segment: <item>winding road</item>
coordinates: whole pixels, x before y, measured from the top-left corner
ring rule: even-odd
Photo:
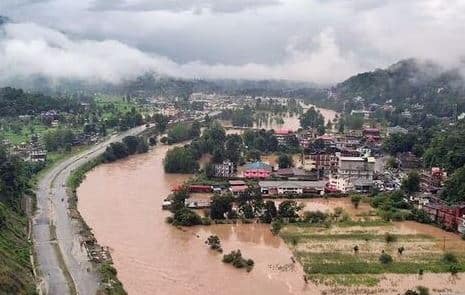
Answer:
[[[59,295],[73,294],[89,295],[96,294],[99,287],[99,276],[89,260],[85,249],[81,244],[81,238],[77,221],[71,218],[68,207],[68,197],[66,185],[67,179],[72,171],[88,161],[103,153],[107,145],[113,142],[121,141],[123,137],[130,135],[136,135],[143,131],[146,127],[140,126],[117,135],[113,135],[105,141],[92,147],[81,154],[72,157],[58,164],[45,174],[39,182],[36,194],[37,202],[37,209],[32,220],[32,234],[36,266],[40,280],[40,289],[42,294]]]

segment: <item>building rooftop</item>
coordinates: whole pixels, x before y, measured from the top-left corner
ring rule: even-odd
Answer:
[[[376,161],[374,157],[347,157],[341,156],[340,155],[339,160],[344,161],[353,161],[355,162],[366,161],[370,163],[375,163],[375,161]]]
[[[287,187],[298,188],[324,188],[326,185],[327,181],[261,181],[260,180],[259,185],[262,188]]]
[[[249,163],[244,166],[245,169],[248,170],[261,170],[272,171],[272,167],[270,165],[263,162],[252,162],[254,163]]]

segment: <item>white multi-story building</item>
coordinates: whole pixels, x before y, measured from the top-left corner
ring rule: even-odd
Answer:
[[[340,156],[338,162],[337,179],[343,179],[347,182],[351,183],[356,191],[365,192],[370,190],[373,185],[373,179],[375,164],[375,157],[346,157]],[[345,186],[350,187],[350,184]]]

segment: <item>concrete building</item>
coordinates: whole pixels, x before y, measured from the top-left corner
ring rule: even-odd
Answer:
[[[339,159],[337,173],[337,179],[344,179],[345,182],[350,182],[351,185],[347,184],[344,186],[348,187],[353,186],[354,191],[362,192],[366,192],[370,190],[373,185],[373,179],[375,164],[375,158],[371,157],[346,157],[340,156]]]
[[[315,194],[320,194],[324,193],[327,181],[260,181],[259,186],[262,194],[267,195],[290,195]]]
[[[214,171],[215,177],[225,177],[227,178],[232,176],[235,174],[236,170],[235,164],[230,161],[225,161],[222,163],[218,164],[214,164]]]
[[[343,178],[348,178],[351,180],[355,180],[360,178],[372,181],[374,172],[375,158],[373,157],[346,157],[340,156],[338,160],[338,167],[337,171],[338,177]]]
[[[289,142],[291,139],[291,137],[295,137],[295,135],[291,130],[285,129],[279,129],[281,130],[276,130],[274,134],[277,140],[279,145],[286,146]]]

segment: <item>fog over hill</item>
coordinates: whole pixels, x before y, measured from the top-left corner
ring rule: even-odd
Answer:
[[[2,0],[0,4],[1,14],[9,17],[12,21],[2,25],[0,41],[0,82],[4,84],[36,77],[44,77],[52,81],[68,80],[115,84],[134,79],[144,73],[155,72],[162,76],[191,79],[289,80],[311,82],[326,86],[340,82],[358,73],[386,67],[400,60],[411,57],[434,62],[448,68],[454,68],[460,63],[465,51],[465,3],[459,0],[442,1],[432,0],[388,1],[375,0],[347,1],[298,0],[294,1],[274,0],[188,0],[184,1],[132,0]]]

